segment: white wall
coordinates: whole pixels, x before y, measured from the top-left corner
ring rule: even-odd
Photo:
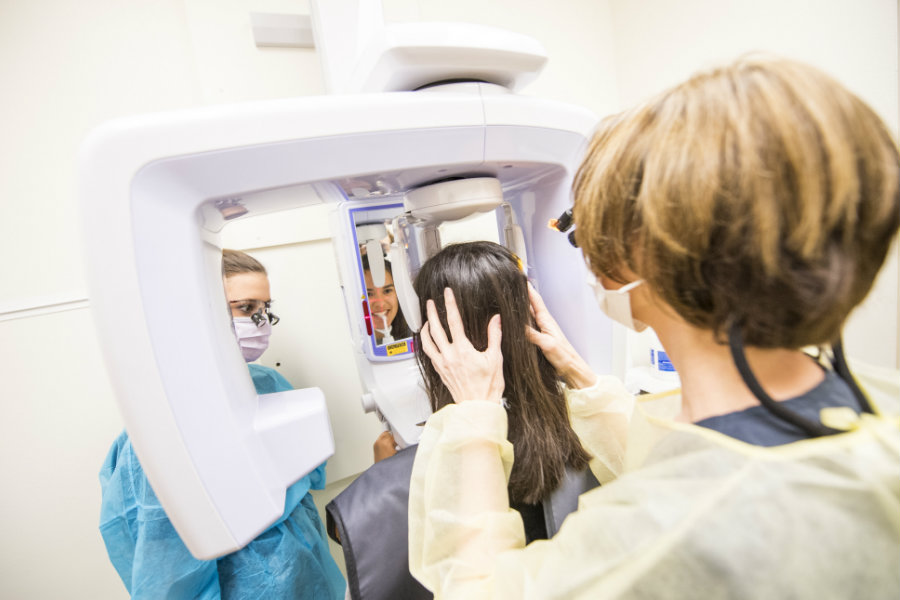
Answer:
[[[116,116],[208,104],[322,93],[322,81],[313,50],[256,49],[250,37],[249,12],[307,12],[306,3],[287,0],[0,0],[0,199],[6,218],[0,219],[0,242],[4,256],[0,294],[0,394],[4,410],[0,433],[4,446],[0,466],[4,492],[0,506],[0,597],[126,598],[127,594],[107,560],[96,526],[99,508],[98,469],[121,424],[92,333],[76,223],[74,154],[83,136],[100,122]],[[465,20],[501,26],[537,37],[552,57],[542,77],[524,92],[583,105],[603,115],[629,102],[684,77],[690,70],[759,43],[820,64],[867,98],[895,128],[897,121],[897,5],[886,0],[801,2],[793,0],[735,3],[706,0],[628,2],[624,0],[456,0],[385,0],[387,17],[399,20]],[[887,285],[883,312],[895,325],[872,335],[862,328],[860,348],[888,342],[896,350],[897,274]],[[273,250],[260,257],[275,264],[279,280],[297,266]],[[326,257],[328,241],[313,242],[308,256]]]

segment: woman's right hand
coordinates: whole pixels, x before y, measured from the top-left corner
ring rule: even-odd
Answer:
[[[428,299],[426,303],[427,320],[420,332],[422,348],[456,403],[472,400],[485,400],[500,404],[504,389],[501,346],[502,329],[499,314],[493,315],[488,324],[488,346],[483,352],[476,350],[466,336],[461,316],[451,288],[444,289],[444,297],[449,333],[449,338],[440,320],[433,299]]]
[[[546,307],[541,297],[529,282],[528,289],[531,307],[538,329],[526,326],[526,336],[529,341],[539,347],[545,356],[571,389],[581,389],[593,386],[597,378],[589,366],[572,346],[563,333],[559,326]]]

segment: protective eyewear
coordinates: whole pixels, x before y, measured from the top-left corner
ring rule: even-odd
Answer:
[[[271,307],[272,301],[265,301],[252,299],[230,300],[229,305],[236,308],[243,313],[248,314],[257,327],[262,327],[266,321],[270,322],[274,327],[280,320],[278,316],[271,312]]]
[[[564,233],[568,231],[567,239],[573,247],[578,247],[575,237],[575,232],[573,218],[572,209],[567,209],[556,219],[551,219],[548,223],[548,228]]]

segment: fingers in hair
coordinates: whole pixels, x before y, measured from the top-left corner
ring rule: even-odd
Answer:
[[[437,348],[441,350],[449,343],[443,327],[440,321],[434,301],[429,298],[426,303],[426,309],[428,320],[430,336]]]
[[[502,335],[501,318],[498,313],[492,317],[488,325],[488,346],[486,351],[494,353],[500,353]]]
[[[451,337],[455,341],[460,341],[466,338],[463,324],[453,292],[449,286],[444,289],[444,295],[448,326]]]

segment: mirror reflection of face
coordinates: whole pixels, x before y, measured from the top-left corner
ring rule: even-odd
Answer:
[[[399,305],[394,286],[392,275],[389,271],[385,271],[385,284],[382,288],[374,286],[373,279],[370,271],[366,270],[364,274],[370,311],[377,342],[381,341],[383,333],[377,330],[384,330],[390,328],[398,312]]]

